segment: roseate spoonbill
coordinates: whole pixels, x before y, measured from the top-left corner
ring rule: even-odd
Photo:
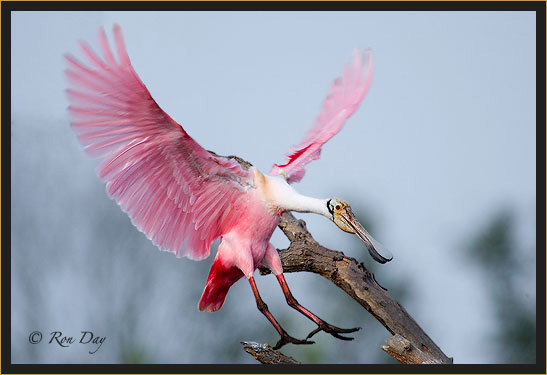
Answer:
[[[258,307],[281,336],[275,347],[279,348],[287,343],[310,344],[309,339],[317,332],[324,331],[339,339],[349,340],[354,339],[339,334],[354,332],[360,328],[343,329],[330,325],[299,304],[292,295],[286,282],[278,253],[269,241],[283,211],[312,212],[331,220],[343,231],[356,234],[363,240],[372,257],[381,264],[390,261],[392,256],[376,242],[355,218],[348,203],[339,198],[317,199],[301,195],[289,184],[303,179],[305,164],[319,158],[322,145],[338,132],[360,104],[372,81],[373,61],[369,50],[364,65],[361,53],[355,50],[353,60],[346,66],[342,76],[334,82],[315,123],[298,146],[291,149],[283,165],[275,164],[268,175],[234,157],[224,157],[208,151],[193,140],[184,129],[158,106],[132,67],[119,26],[115,24],[113,30],[118,61],[110,48],[104,29],[100,28],[99,41],[104,59],[100,58],[85,42],[79,42],[90,65],[84,64],[67,54],[68,68],[66,72],[69,83],[67,93],[70,103],[71,126],[88,154],[102,160],[98,167],[98,174],[106,183],[107,192],[131,218],[133,224],[160,248],[194,260],[200,260],[209,256],[211,243],[217,238],[222,238],[198,306],[199,310],[218,311],[223,304],[229,288],[244,275],[249,281]],[[277,278],[289,305],[318,325],[304,340],[293,338],[279,325],[260,296],[253,275],[259,266],[268,267]]]

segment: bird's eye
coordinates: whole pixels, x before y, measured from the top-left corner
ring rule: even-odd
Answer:
[[[336,207],[336,210],[340,210],[340,205],[336,205],[335,209]]]

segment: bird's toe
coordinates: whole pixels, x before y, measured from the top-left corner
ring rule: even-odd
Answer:
[[[308,338],[301,340],[295,338],[289,335],[283,335],[272,349],[277,350],[279,349],[283,346],[289,343],[290,343],[298,345],[306,345],[313,344],[316,342],[312,341],[309,341]]]
[[[358,331],[362,328],[358,327],[347,329],[340,328],[329,324],[323,321],[318,327],[308,334],[307,339],[311,338],[313,336],[318,332],[323,331],[330,334],[334,337],[339,339],[344,340],[350,341],[354,339],[353,337],[348,337],[339,335],[342,333],[350,333]]]

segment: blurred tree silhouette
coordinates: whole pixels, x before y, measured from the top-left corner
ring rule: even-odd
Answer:
[[[484,275],[495,309],[497,323],[495,332],[491,341],[496,348],[501,362],[510,363],[536,363],[536,330],[535,299],[526,299],[516,276],[526,272],[524,265],[525,260],[524,255],[525,251],[516,239],[516,223],[514,211],[505,209],[495,215],[483,230],[479,232],[471,242],[468,251],[478,262],[473,262],[484,269]]]

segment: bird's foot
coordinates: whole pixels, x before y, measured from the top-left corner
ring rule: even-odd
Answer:
[[[317,328],[308,334],[306,341],[313,336],[318,332],[323,331],[330,334],[334,337],[339,339],[344,340],[350,341],[354,339],[353,337],[348,337],[339,335],[342,333],[350,333],[355,332],[360,330],[362,328],[358,327],[349,329],[343,329],[329,324],[323,321],[321,321]]]
[[[312,341],[308,341],[308,338],[301,340],[294,338],[286,333],[284,331],[282,335],[281,333],[281,337],[277,343],[273,348],[275,350],[279,349],[283,346],[289,343],[300,345],[301,344],[313,344],[316,342]]]

